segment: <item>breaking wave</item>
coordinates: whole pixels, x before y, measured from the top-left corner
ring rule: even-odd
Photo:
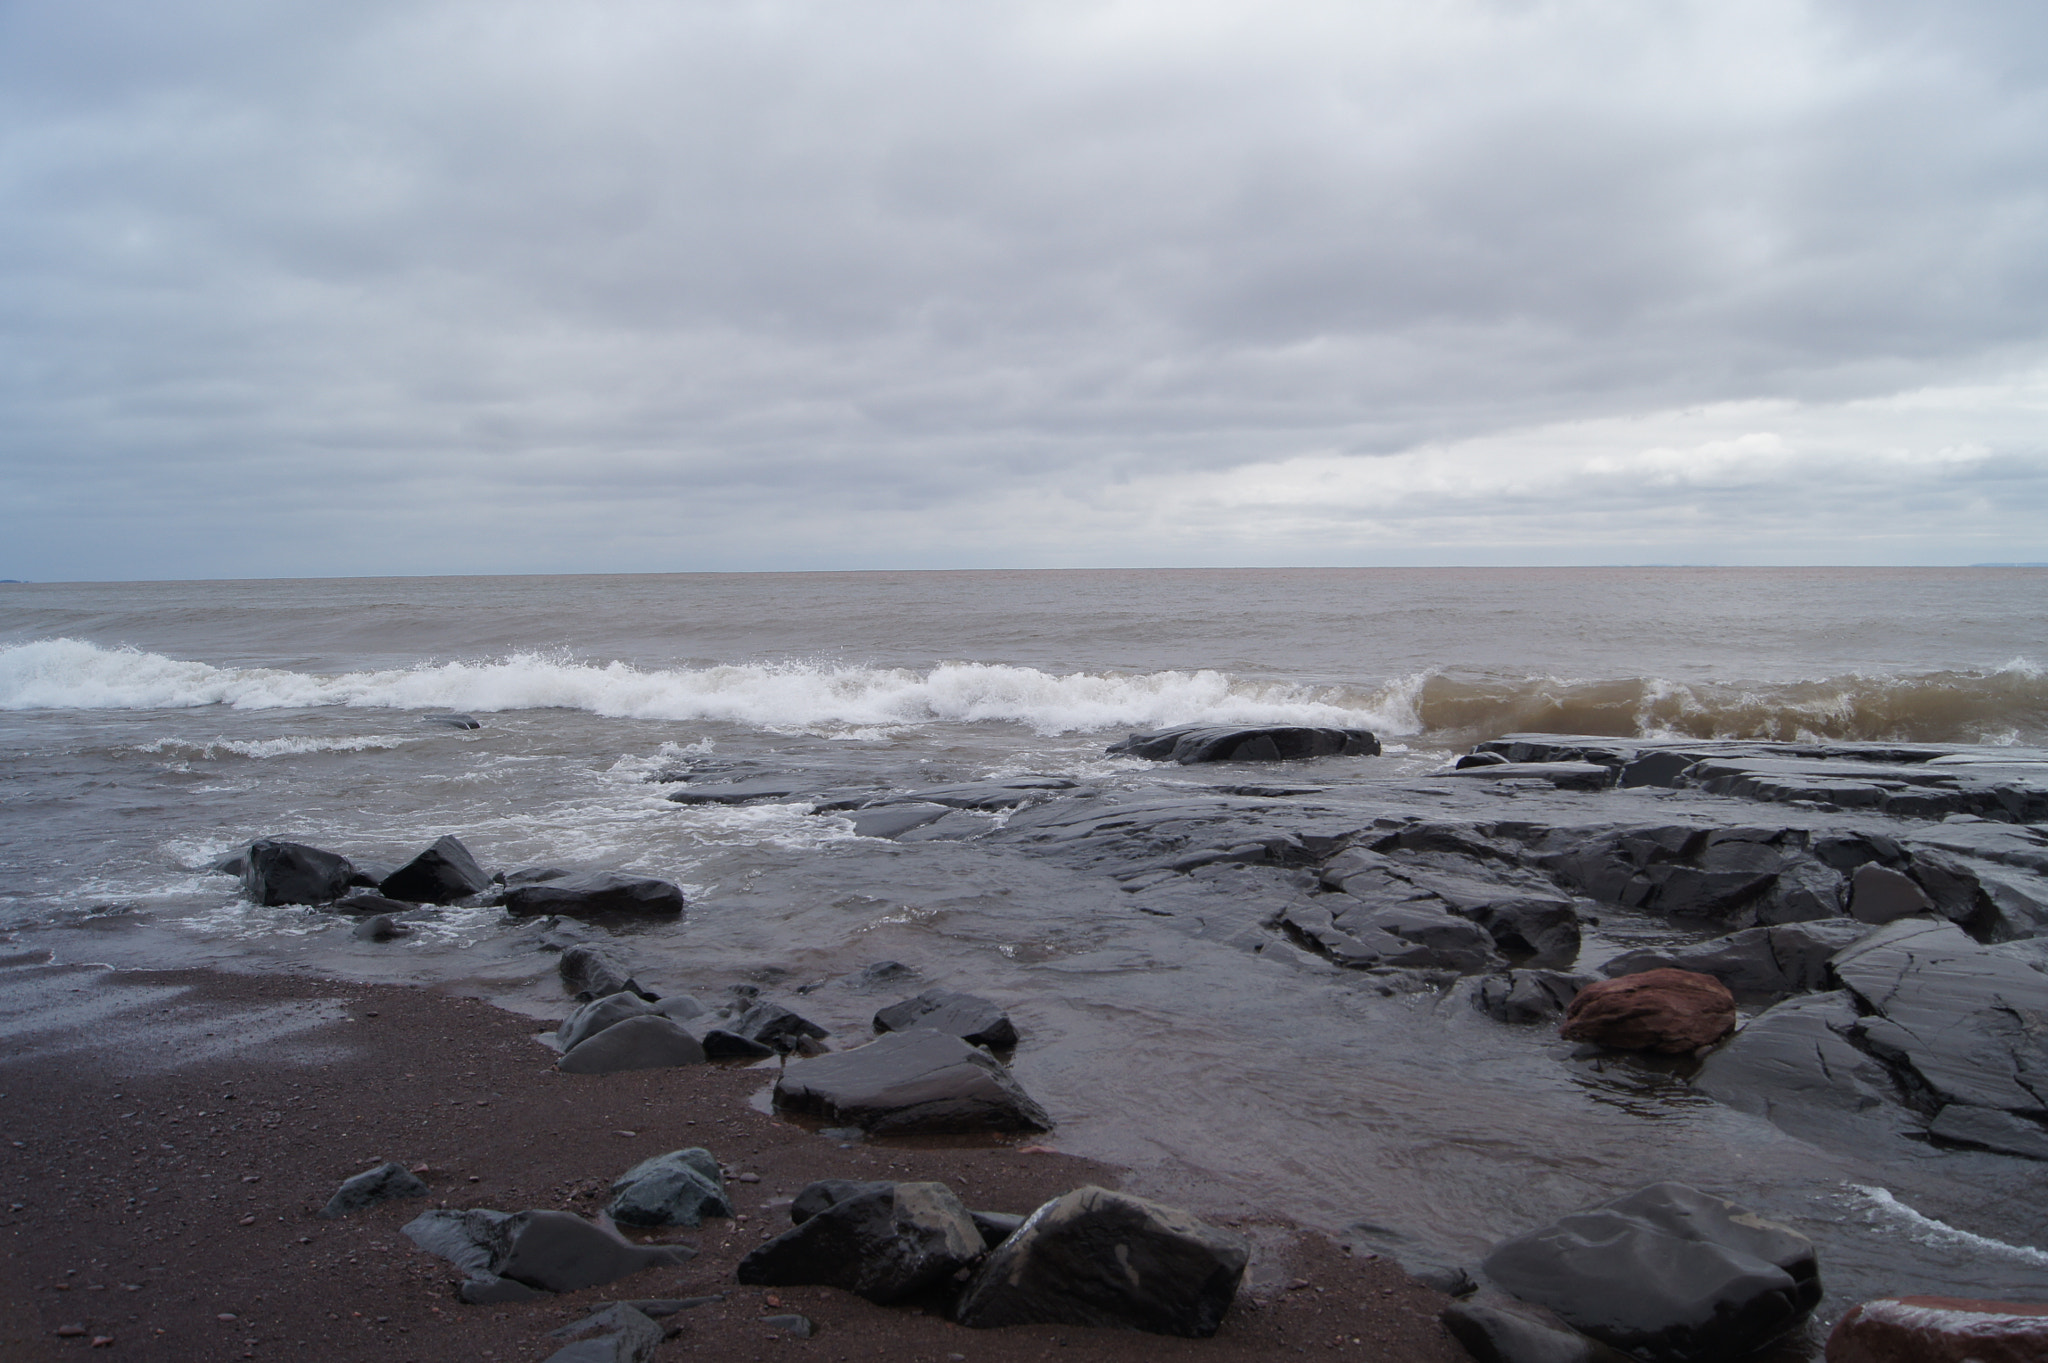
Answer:
[[[1848,677],[1746,686],[1639,678],[1587,680],[1426,672],[1376,683],[1325,685],[1242,678],[1214,670],[1052,673],[1025,666],[946,662],[919,670],[794,662],[655,669],[524,651],[485,661],[424,663],[410,668],[321,675],[279,669],[222,667],[66,638],[0,646],[0,709],[183,709],[219,705],[248,711],[333,706],[490,712],[563,707],[616,718],[726,722],[767,729],[879,730],[937,722],[1019,724],[1042,734],[1149,728],[1191,722],[1337,725],[1460,745],[1512,732],[1781,739],[2020,743],[2048,742],[2048,673],[2024,659],[1991,671]]]

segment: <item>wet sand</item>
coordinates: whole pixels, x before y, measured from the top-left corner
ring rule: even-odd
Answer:
[[[0,959],[0,1254],[0,1357],[100,1356],[173,1361],[246,1358],[348,1360],[543,1359],[563,1342],[545,1336],[602,1301],[723,1295],[664,1320],[676,1332],[655,1357],[1020,1363],[1037,1359],[1279,1359],[1314,1355],[1404,1363],[1456,1363],[1466,1357],[1435,1318],[1445,1300],[1383,1261],[1352,1257],[1323,1237],[1252,1216],[1231,1223],[1257,1246],[1245,1287],[1219,1335],[1206,1342],[1050,1325],[979,1332],[821,1287],[756,1289],[737,1285],[733,1266],[751,1246],[786,1227],[785,1199],[814,1178],[887,1178],[944,1181],[977,1209],[1022,1213],[1084,1182],[1116,1186],[1118,1170],[1022,1144],[906,1143],[844,1147],[762,1111],[771,1070],[704,1067],[597,1077],[558,1075],[531,1019],[437,991],[272,975],[116,972]],[[476,1307],[455,1300],[453,1266],[416,1250],[398,1229],[426,1206],[599,1210],[609,1181],[643,1157],[699,1144],[726,1164],[739,1219],[642,1238],[683,1241],[701,1250],[692,1262],[535,1304]],[[391,1202],[337,1222],[313,1216],[341,1180],[387,1158],[423,1168],[431,1200]],[[762,1317],[792,1310],[817,1323],[816,1337],[799,1341],[762,1325]]]

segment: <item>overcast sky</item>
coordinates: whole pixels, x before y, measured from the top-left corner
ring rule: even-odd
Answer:
[[[35,580],[463,572],[1213,564],[1942,563],[2048,559],[2048,7],[2035,0],[1290,0],[1286,3],[853,0],[0,0],[0,576]]]

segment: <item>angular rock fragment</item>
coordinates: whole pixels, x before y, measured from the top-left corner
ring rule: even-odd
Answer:
[[[1115,1327],[1203,1339],[1216,1333],[1233,1300],[1249,1257],[1249,1245],[1234,1233],[1208,1225],[1184,1211],[1088,1185],[1040,1207],[988,1257],[962,1295],[955,1314],[960,1323],[976,1329],[1033,1323]]]
[[[680,888],[665,880],[603,871],[582,873],[538,883],[505,887],[503,906],[516,917],[549,914],[593,915],[608,914],[673,917],[683,915],[686,902]]]
[[[999,1049],[1014,1047],[1018,1040],[1017,1031],[1006,1013],[994,1003],[977,995],[934,989],[876,1012],[872,1023],[877,1033],[923,1028],[944,1032],[976,1045]]]
[[[687,1148],[656,1156],[636,1164],[611,1185],[612,1199],[605,1212],[618,1225],[698,1227],[706,1216],[732,1217],[734,1211],[727,1194],[723,1174],[717,1160],[704,1148]]]
[[[1440,1313],[1442,1324],[1477,1363],[1630,1363],[1627,1356],[1574,1330],[1549,1313],[1511,1299],[1455,1301]]]
[[[1602,973],[1613,979],[1653,969],[1670,968],[1713,976],[1739,997],[1772,998],[1827,988],[1830,983],[1828,962],[1834,955],[1869,933],[1869,925],[1846,919],[1755,927],[1691,946],[1639,949],[1612,958],[1601,966]]]
[[[1473,1000],[1476,1007],[1498,1021],[1511,1024],[1529,1024],[1552,1021],[1561,1017],[1591,978],[1550,970],[1517,970],[1485,977],[1480,983]]]
[[[745,1060],[760,1060],[779,1055],[778,1051],[773,1047],[721,1028],[712,1028],[703,1033],[701,1043],[708,1059],[718,1061]]]
[[[378,886],[379,893],[393,899],[417,903],[448,904],[491,889],[492,881],[460,840],[451,834],[440,838],[412,860],[382,880]]]
[[[617,1303],[600,1310],[583,1320],[550,1332],[551,1337],[573,1339],[577,1341],[548,1356],[544,1363],[648,1363],[664,1336],[664,1330],[655,1321],[629,1303]]]
[[[782,1054],[814,1054],[819,1048],[812,1044],[830,1036],[830,1031],[780,1005],[765,1001],[753,1003],[726,1024],[724,1029],[734,1035],[770,1048]]]
[[[1134,735],[1109,747],[1106,752],[1185,765],[1221,761],[1279,761],[1338,755],[1380,755],[1381,744],[1369,730],[1336,728],[1187,726]]]
[[[1743,1357],[1797,1326],[1820,1300],[1821,1290],[1813,1247],[1803,1236],[1739,1206],[1676,1183],[1659,1183],[1502,1243],[1487,1256],[1481,1267],[1488,1278],[1512,1295],[1555,1312],[1571,1327],[1615,1348],[1664,1363],[1719,1363]]]
[[[1870,1013],[1857,1022],[1856,1038],[1863,1047],[1893,1067],[1929,1107],[1957,1104],[2035,1115],[2043,1109],[2042,1093],[2048,1093],[2048,1051],[2040,1042],[2042,1019],[2048,1019],[2048,976],[2007,954],[1979,945],[1950,922],[1908,918],[1878,929],[1833,958],[1832,970]]]
[[[837,1125],[857,1126],[873,1135],[986,1131],[1042,1131],[1052,1129],[1051,1117],[1023,1091],[1006,1067],[987,1053],[944,1033],[921,1030],[888,1034],[865,1046],[787,1065],[775,1085],[775,1104],[785,1111],[818,1117]]]
[[[1886,1067],[1852,1043],[1860,1016],[1847,992],[1830,992],[1789,999],[1756,1016],[1726,1044],[1707,1057],[1693,1084],[1731,1107],[1767,1118],[1798,1136],[1828,1131],[1837,1123],[1832,1115],[1866,1113],[1898,1098],[1898,1087]]]
[[[1882,925],[1910,915],[1933,912],[1935,904],[1915,881],[1902,873],[1877,864],[1867,864],[1857,869],[1851,880],[1849,914],[1864,924]]]
[[[1597,791],[1616,784],[1615,768],[1594,763],[1564,761],[1560,762],[1521,762],[1481,763],[1468,766],[1461,765],[1437,775],[1493,781],[1512,780],[1538,780],[1562,790]]]
[[[398,1162],[386,1162],[344,1181],[316,1215],[324,1219],[337,1219],[384,1201],[404,1198],[423,1197],[428,1193],[427,1185]]]
[[[563,1055],[556,1066],[563,1073],[600,1074],[644,1069],[669,1068],[704,1063],[707,1057],[703,1046],[686,1030],[666,1016],[645,1014],[624,1019],[588,1037]]]
[[[889,1303],[944,1282],[983,1254],[983,1240],[968,1211],[943,1183],[893,1183],[874,1186],[834,1202],[747,1254],[736,1269],[740,1283],[759,1285],[819,1284],[839,1287],[878,1303]]]
[[[816,1181],[807,1185],[795,1195],[788,1210],[792,1224],[800,1224],[840,1201],[893,1186],[889,1181],[876,1181],[832,1179]]]
[[[244,856],[240,877],[244,893],[256,904],[267,906],[294,904],[316,905],[329,903],[348,894],[353,874],[353,865],[343,856],[305,845],[281,840],[264,839],[251,843]]]
[[[1734,1029],[1736,1018],[1734,1000],[1727,987],[1711,976],[1676,969],[1659,969],[1590,984],[1573,999],[1559,1033],[1563,1038],[1624,1049],[1685,1055],[1710,1045]]]
[[[1909,1296],[1868,1301],[1851,1308],[1835,1325],[1826,1343],[1827,1363],[2037,1363],[2048,1358],[2048,1303],[2020,1303],[1935,1296]]]
[[[1342,965],[1358,968],[1388,967],[1444,970],[1464,974],[1496,968],[1504,964],[1488,931],[1423,899],[1381,906],[1324,895],[1288,907],[1282,920]]]
[[[358,940],[381,942],[392,940],[409,934],[411,929],[395,920],[391,914],[375,914],[359,921],[351,928],[351,936]]]

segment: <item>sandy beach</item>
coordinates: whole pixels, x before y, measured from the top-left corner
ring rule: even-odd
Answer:
[[[1257,1246],[1245,1287],[1219,1334],[1206,1342],[1058,1326],[975,1331],[907,1309],[883,1309],[831,1288],[741,1288],[733,1266],[750,1247],[787,1226],[786,1199],[823,1177],[944,1181],[976,1209],[1023,1213],[1075,1185],[1116,1185],[1118,1171],[1027,1144],[913,1142],[841,1146],[762,1110],[771,1071],[714,1066],[591,1077],[558,1075],[531,1019],[434,990],[206,972],[114,972],[16,957],[4,971],[5,1060],[0,1063],[6,1178],[0,1228],[6,1261],[0,1347],[11,1360],[97,1355],[170,1362],[242,1358],[360,1360],[543,1359],[562,1343],[546,1336],[604,1301],[720,1296],[665,1318],[674,1335],[656,1356],[1004,1363],[1028,1359],[1200,1359],[1213,1363],[1310,1355],[1420,1363],[1466,1357],[1435,1319],[1445,1299],[1397,1271],[1247,1208],[1230,1222]],[[724,1162],[739,1217],[648,1238],[688,1242],[701,1252],[690,1263],[527,1306],[467,1306],[456,1301],[454,1267],[415,1249],[398,1229],[426,1206],[599,1210],[608,1182],[640,1158],[700,1144]],[[334,1222],[314,1215],[341,1180],[388,1158],[422,1170],[431,1199],[391,1202]],[[815,1337],[799,1341],[760,1322],[793,1310],[817,1324]]]

